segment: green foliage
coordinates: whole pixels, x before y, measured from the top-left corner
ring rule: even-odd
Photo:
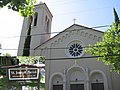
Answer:
[[[101,57],[98,57],[99,62],[100,61],[103,61],[106,65],[110,65],[111,66],[111,70],[116,71],[114,72],[120,73],[120,21],[116,11],[115,8],[113,8],[115,20],[115,24],[114,22],[110,27],[104,34],[103,38],[101,42],[96,42],[98,43],[93,46],[90,45],[91,48],[89,48],[85,51],[88,52],[92,55],[96,55]]]
[[[7,71],[6,69],[0,69],[0,75],[5,76]]]
[[[15,65],[19,64],[19,60],[15,57],[13,57],[9,56],[8,52],[5,56],[0,56],[0,63],[1,61],[0,66],[8,66]],[[7,69],[3,68],[5,69],[1,68],[0,69],[0,75],[1,75],[5,76],[7,71]],[[8,55],[7,56],[7,54],[8,54]]]
[[[45,83],[41,83],[41,90],[45,90]]]
[[[36,0],[26,0],[26,3],[22,6],[20,7],[19,11],[21,15],[25,17],[30,16],[34,13],[33,8],[34,10],[34,5],[36,2]]]
[[[10,53],[6,53],[4,54],[2,55],[4,56],[11,56]]]
[[[24,47],[23,52],[23,56],[29,56],[30,54],[30,49],[31,37],[30,32],[31,34],[31,25],[30,23],[29,28],[27,32],[27,35],[25,39]]]
[[[33,64],[37,63],[37,61],[44,63],[45,63],[45,58],[42,56],[28,56],[30,57],[26,56],[20,56],[16,57],[18,58],[20,63],[23,64]]]
[[[97,58],[99,59],[97,60],[102,61],[107,65],[110,65],[112,70],[118,73],[120,73],[120,33],[117,32],[120,30],[120,25],[119,23],[117,29],[116,27],[116,23],[113,23],[107,31],[105,31],[103,38],[101,42],[97,42],[94,46],[90,45],[90,48],[86,49],[86,52],[88,52],[92,55],[97,56],[102,56]]]
[[[0,78],[0,90],[6,90],[8,81],[7,79],[9,78],[6,77],[2,77],[4,78]]]
[[[34,5],[36,2],[36,0],[0,0],[0,8],[4,8],[2,7],[7,6],[9,10],[10,9],[13,9],[11,10],[19,12],[22,16],[26,17],[31,16],[34,12],[33,13]]]

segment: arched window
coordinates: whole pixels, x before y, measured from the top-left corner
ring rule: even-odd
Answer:
[[[47,15],[45,18],[45,30],[47,33]]]
[[[38,14],[39,13],[35,12],[34,17],[34,26],[38,26],[37,25]]]
[[[47,21],[47,34],[49,31],[49,18]]]
[[[49,32],[49,27],[50,21],[46,15],[45,20],[45,30],[48,34]]]

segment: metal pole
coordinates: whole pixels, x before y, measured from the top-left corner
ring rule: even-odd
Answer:
[[[41,78],[40,69],[39,67],[39,72],[38,83],[38,90],[40,90],[40,81],[41,80],[40,76]]]

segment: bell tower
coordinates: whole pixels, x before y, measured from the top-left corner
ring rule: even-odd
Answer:
[[[52,17],[53,17],[50,11],[45,3],[40,2],[39,4],[35,5],[34,11],[34,15],[33,15],[30,17],[25,17],[23,23],[21,34],[20,40],[19,43],[18,51],[17,55],[20,56],[24,55],[23,54],[23,51],[27,36],[31,36],[30,39],[30,43],[29,47],[30,47],[29,51],[31,56],[33,55],[32,53],[35,48],[43,43],[49,39],[51,35],[50,32],[51,34],[51,29]],[[28,49],[27,47],[26,49]]]

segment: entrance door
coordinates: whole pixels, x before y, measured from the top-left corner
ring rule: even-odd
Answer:
[[[91,86],[92,86],[92,90],[104,90],[104,83],[92,83]]]
[[[53,85],[53,90],[63,90],[63,85]]]
[[[70,90],[84,90],[84,84],[71,84],[70,86]]]

